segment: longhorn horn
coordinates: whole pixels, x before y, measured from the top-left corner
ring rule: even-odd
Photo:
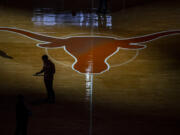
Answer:
[[[154,40],[158,38],[164,37],[169,35],[180,34],[180,30],[173,30],[175,31],[171,30],[173,31],[165,31],[151,34],[143,36],[137,37],[127,39],[123,40],[129,43],[139,43],[148,42]]]
[[[52,36],[47,36],[36,33],[21,29],[15,28],[4,27],[0,27],[0,31],[8,31],[10,32],[17,33],[24,36],[32,39],[35,40],[46,42],[55,43],[59,43],[63,45],[65,44],[65,41],[66,39],[51,37]]]

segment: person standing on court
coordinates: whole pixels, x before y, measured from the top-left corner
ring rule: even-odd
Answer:
[[[44,73],[44,81],[48,96],[48,102],[51,103],[55,103],[55,94],[53,88],[53,82],[55,71],[55,65],[49,60],[47,55],[43,55],[42,57],[43,63],[43,67],[41,71],[34,74],[36,75],[34,76],[38,76],[39,74]]]
[[[107,12],[107,4],[108,6],[107,2],[108,4],[107,0],[99,0],[99,4],[98,13],[101,13],[106,14]]]
[[[24,102],[24,96],[22,95],[18,95],[17,97],[16,112],[16,128],[15,135],[27,135],[27,131],[28,123],[29,116],[33,115],[31,114],[33,113],[29,110],[27,108]]]

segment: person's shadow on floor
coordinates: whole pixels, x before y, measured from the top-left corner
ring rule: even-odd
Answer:
[[[14,58],[10,56],[5,52],[1,50],[0,51],[0,56],[4,58],[12,59]]]

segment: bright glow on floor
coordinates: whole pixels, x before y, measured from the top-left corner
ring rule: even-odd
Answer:
[[[93,27],[96,28],[101,27],[109,29],[112,29],[112,16],[109,14],[104,15],[100,14],[96,14],[95,12],[90,13],[84,12],[77,12],[75,16],[73,16],[71,12],[67,11],[61,12],[56,12],[52,9],[51,9],[38,8],[34,10],[34,15],[33,13],[32,21],[35,25],[40,26],[54,26],[63,25],[65,24],[71,26],[89,27]]]

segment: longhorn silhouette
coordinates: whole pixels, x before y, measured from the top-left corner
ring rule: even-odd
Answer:
[[[7,31],[17,33],[32,39],[44,42],[45,43],[41,43],[37,44],[38,47],[45,48],[55,48],[64,47],[65,51],[66,51],[72,56],[76,59],[76,60],[72,66],[72,68],[78,72],[83,73],[101,73],[107,70],[109,67],[108,63],[106,61],[107,59],[120,49],[125,49],[136,50],[143,49],[147,46],[140,43],[143,43],[148,42],[156,39],[162,37],[174,34],[179,34],[180,30],[166,31],[150,34],[142,36],[123,39],[116,38],[112,37],[102,36],[75,36],[63,38],[48,36],[36,33],[21,29],[4,27],[0,27],[0,31]]]

